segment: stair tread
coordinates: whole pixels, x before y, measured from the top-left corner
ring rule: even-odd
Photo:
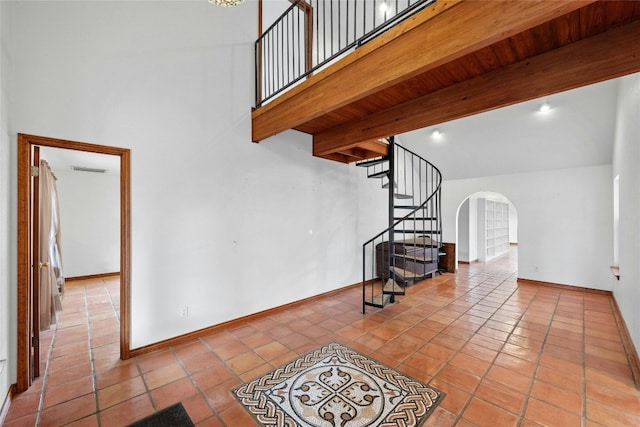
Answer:
[[[388,170],[384,170],[382,171],[381,171],[368,175],[368,178],[381,178],[386,177],[389,173],[389,171]]]
[[[414,210],[420,208],[420,206],[412,205],[394,205],[394,208],[397,209],[409,209]],[[425,206],[421,208],[423,209],[427,209],[429,207]]]
[[[409,270],[407,270],[397,267],[390,267],[390,270],[396,275],[404,279],[412,280],[423,277],[423,276],[417,274]]]
[[[422,246],[439,247],[440,243],[437,241],[432,239],[428,236],[419,236],[412,239],[408,239],[400,241],[396,241],[395,243],[409,246],[413,245],[414,246]]]
[[[395,193],[394,196],[395,198],[400,199],[412,199],[413,197],[413,195],[407,194]]]
[[[376,295],[369,299],[370,300],[365,300],[365,305],[368,305],[377,307],[381,308],[385,306],[389,301],[391,297],[391,295],[387,294],[379,294],[381,295]]]
[[[356,163],[356,166],[363,167],[375,166],[376,165],[381,164],[388,161],[388,157],[384,156],[383,157],[367,160],[361,161]]]
[[[394,295],[403,295],[405,294],[404,287],[398,283],[391,279],[388,279],[383,288],[383,290],[384,294],[389,295],[393,294]]]
[[[432,262],[435,260],[431,257],[425,256],[421,256],[405,254],[394,254],[394,257],[399,258],[403,258],[401,259],[427,263]]]
[[[417,229],[394,229],[395,234],[396,233],[407,234],[439,234],[442,232],[438,230]]]
[[[409,218],[401,217],[394,217],[394,221],[405,220],[416,220],[429,221],[433,221],[437,219],[436,217],[407,217]]]

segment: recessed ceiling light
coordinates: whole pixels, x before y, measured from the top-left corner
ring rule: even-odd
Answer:
[[[551,107],[549,103],[545,102],[541,104],[538,110],[538,111],[542,113],[546,113],[550,111],[551,109]]]
[[[438,129],[437,128],[432,131],[432,136],[437,139],[438,138],[442,137],[442,132]]]

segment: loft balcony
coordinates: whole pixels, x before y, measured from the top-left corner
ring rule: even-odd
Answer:
[[[303,46],[304,58],[293,59],[293,49],[286,48],[276,56],[301,64],[310,72],[266,100],[259,99],[271,83],[264,80],[275,61],[257,53],[256,91],[259,97],[252,113],[252,140],[258,142],[291,128],[313,135],[313,155],[345,163],[376,157],[387,152],[384,138],[394,135],[640,71],[640,1],[447,1],[416,1],[410,12],[368,35],[365,42],[358,44],[321,67],[314,68],[311,51],[318,51],[318,39],[332,37],[325,31],[318,36],[323,21],[335,16],[338,2],[343,5],[350,0],[294,2],[292,8],[305,11],[306,21],[298,22],[298,28],[306,28]],[[326,14],[328,2],[336,7]],[[325,19],[317,19],[321,10],[325,11]],[[344,25],[334,23],[331,28],[338,30]],[[261,45],[261,39],[256,44],[258,53]]]

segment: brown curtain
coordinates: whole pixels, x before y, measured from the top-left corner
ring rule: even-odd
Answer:
[[[40,280],[39,308],[40,316],[40,329],[45,330],[56,323],[56,311],[62,310],[61,299],[64,289],[64,279],[62,265],[60,222],[60,217],[56,184],[56,178],[46,161],[42,160],[40,164],[39,184],[40,202],[39,222],[40,232],[39,242]]]

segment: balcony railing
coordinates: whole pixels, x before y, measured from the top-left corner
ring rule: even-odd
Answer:
[[[261,36],[255,43],[256,77],[256,107],[261,105],[343,55],[362,45],[428,5],[433,3],[437,0],[294,0],[291,5]]]

